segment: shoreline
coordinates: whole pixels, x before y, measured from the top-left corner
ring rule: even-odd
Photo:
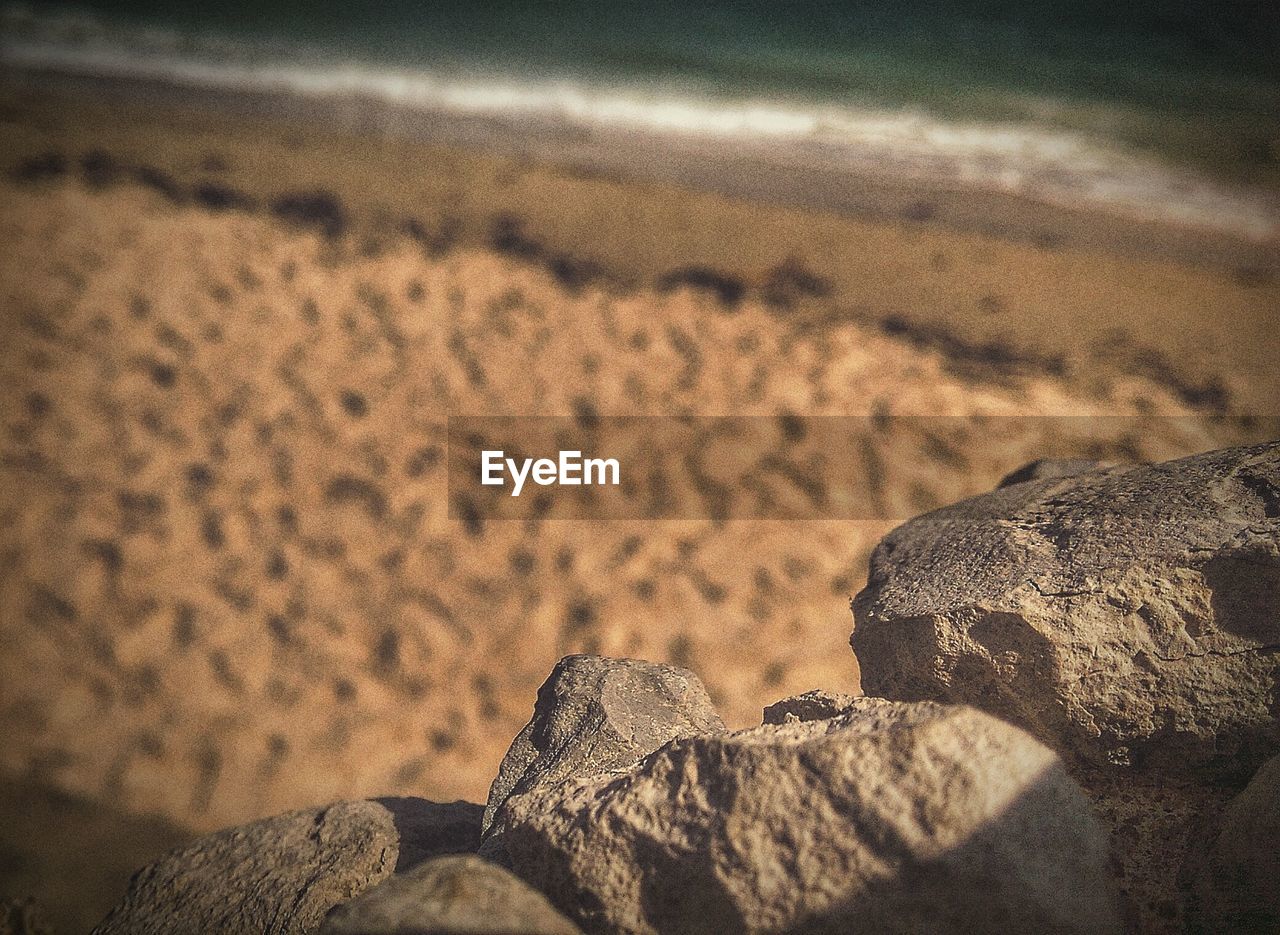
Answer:
[[[907,124],[867,128],[865,139],[850,141],[672,131],[622,124],[580,122],[557,113],[448,106],[440,101],[405,102],[358,91],[342,95],[188,82],[158,75],[90,75],[63,68],[21,68],[0,59],[0,84],[27,92],[96,97],[144,105],[208,111],[210,115],[300,121],[350,134],[385,137],[538,162],[589,175],[600,174],[645,184],[673,185],[727,197],[872,221],[909,222],[1052,246],[1068,241],[1079,247],[1231,268],[1253,267],[1280,272],[1280,193],[1239,187],[1118,151],[1071,150],[1068,137],[1038,141],[1049,156],[1019,164],[1034,141],[1007,139],[1008,153],[950,151],[929,141],[930,135],[964,136],[964,126]]]

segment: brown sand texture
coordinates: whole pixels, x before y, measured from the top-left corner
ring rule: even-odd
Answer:
[[[1155,460],[1265,436],[1269,424],[1226,417],[1275,411],[1275,269],[1078,246],[1070,238],[1003,238],[910,219],[860,219],[774,207],[523,161],[310,127],[9,92],[0,133],[0,348],[0,704],[3,774],[195,832],[340,797],[397,794],[482,801],[503,751],[528,717],[537,685],[562,654],[585,651],[677,662],[698,671],[731,727],[758,723],[762,705],[805,689],[857,690],[849,608],[872,545],[900,518],[983,491],[1019,464],[1048,454]],[[583,414],[964,416],[955,420],[895,422],[848,462],[877,479],[883,518],[869,521],[489,522],[448,517],[445,420],[451,415]],[[1028,416],[1130,415],[1063,434],[1063,423]]]

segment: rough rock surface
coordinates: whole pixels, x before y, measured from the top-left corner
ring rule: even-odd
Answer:
[[[1280,744],[1275,711],[1280,651],[1280,443],[1217,451],[1161,464],[1114,468],[1018,484],[915,518],[887,536],[872,555],[869,584],[856,598],[853,643],[867,694],[907,700],[968,702],[1026,727],[1067,757],[1084,764],[1168,767],[1185,776],[1251,770]]]
[[[651,662],[586,655],[570,655],[560,661],[539,690],[532,718],[513,742],[490,789],[483,825],[486,836],[495,831],[501,809],[508,798],[542,784],[555,784],[571,778],[592,776],[629,766],[673,739],[725,730],[700,679],[687,669]]]
[[[590,932],[757,932],[1118,931],[1117,918],[1105,869],[1105,840],[1083,795],[1054,753],[1024,732],[970,707],[908,704],[863,698],[842,716],[673,741],[626,771],[536,788],[508,801],[506,845],[516,871]]]
[[[389,798],[346,802],[281,815],[203,837],[165,856],[136,873],[123,900],[94,931],[97,935],[193,932],[246,933],[309,933],[317,931],[327,911],[390,875],[436,855],[473,851],[478,843],[481,806],[461,802],[442,804],[411,798]]]
[[[1123,899],[1130,930],[1150,935],[1184,933],[1186,894],[1181,878],[1187,855],[1203,845],[1204,828],[1212,823],[1232,795],[1232,789],[1216,783],[1201,783],[1141,772],[1112,770],[1076,776],[1093,801],[1095,814],[1110,833],[1113,858],[1112,869]]]
[[[763,723],[767,725],[779,725],[798,721],[802,722],[827,719],[848,713],[858,707],[862,700],[855,696],[818,689],[784,699],[766,707],[763,713]]]
[[[1241,794],[1225,808],[1213,839],[1202,842],[1188,868],[1192,880],[1191,930],[1197,932],[1280,932],[1280,823],[1280,756],[1267,762]]]
[[[322,935],[510,935],[576,935],[580,930],[560,913],[539,893],[510,873],[474,855],[434,858],[387,880],[331,911],[321,930]]]

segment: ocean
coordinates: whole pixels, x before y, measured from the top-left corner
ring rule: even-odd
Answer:
[[[636,132],[780,148],[821,160],[827,166],[878,160],[902,170],[1054,197],[1109,202],[1266,236],[1276,233],[1275,194],[1280,191],[1280,7],[1262,0],[1015,3],[1004,0],[833,2],[814,0],[679,3],[672,0],[448,3],[250,2],[171,3],[94,1],[73,7],[43,3],[8,5],[0,16],[0,64],[12,70],[154,80],[192,87],[273,91],[335,101],[372,98],[421,113],[523,118],[577,132]]]

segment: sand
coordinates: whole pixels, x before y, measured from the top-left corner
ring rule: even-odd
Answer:
[[[1280,294],[1272,246],[1072,214],[978,193],[951,193],[942,212],[921,209],[918,194],[882,186],[878,212],[823,212],[392,136],[88,93],[62,97],[10,87],[0,101],[0,293],[6,338],[0,351],[0,712],[6,725],[0,772],[87,801],[196,832],[338,797],[397,794],[482,801],[505,747],[528,717],[537,685],[562,654],[586,651],[673,661],[698,671],[731,727],[758,723],[762,705],[812,687],[857,691],[848,602],[862,584],[867,553],[893,520],[983,491],[1021,463],[1046,454],[1156,460],[1274,434],[1277,396],[1275,316]],[[886,431],[847,459],[875,481],[881,520],[788,522],[468,522],[448,517],[445,439],[449,415],[570,415],[585,408],[607,415],[887,415]]]

